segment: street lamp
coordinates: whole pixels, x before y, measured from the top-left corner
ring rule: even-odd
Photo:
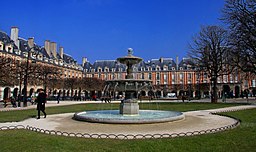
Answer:
[[[27,105],[27,90],[28,82],[28,78],[29,72],[28,74],[29,66],[29,60],[31,57],[31,50],[34,49],[38,49],[38,47],[36,46],[34,46],[28,49],[28,54],[26,60],[26,66],[24,78],[24,91],[23,102],[23,106],[26,107]],[[25,48],[27,48],[27,44],[24,44]]]

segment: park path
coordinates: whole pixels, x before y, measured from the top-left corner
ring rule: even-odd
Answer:
[[[61,132],[80,134],[99,135],[104,135],[105,138],[106,135],[127,136],[131,138],[139,134],[139,135],[143,136],[150,135],[167,135],[179,134],[183,135],[189,133],[200,132],[200,134],[213,132],[220,131],[233,128],[239,125],[239,121],[235,119],[223,116],[212,114],[214,113],[243,110],[256,108],[256,105],[242,105],[240,106],[236,106],[224,108],[213,109],[184,112],[185,119],[177,121],[171,122],[151,124],[137,124],[127,125],[91,123],[78,121],[72,119],[74,113],[66,113],[62,114],[48,115],[45,119],[43,118],[38,120],[34,118],[32,118],[19,122],[14,122],[0,123],[0,128],[7,128],[11,126],[16,126],[20,125],[40,130],[51,130]],[[67,105],[72,103],[64,103],[63,101],[62,105]],[[52,106],[57,105],[48,103],[48,106]],[[80,102],[76,102],[76,104],[80,104]],[[26,107],[29,108],[35,108],[33,107]],[[116,138],[115,136],[111,137]],[[97,136],[94,137],[97,138]]]

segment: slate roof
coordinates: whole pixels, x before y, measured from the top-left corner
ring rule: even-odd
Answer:
[[[5,42],[3,43],[7,44],[11,43],[12,44],[14,49],[17,49],[17,47],[14,43],[6,33],[0,30],[0,41]]]
[[[38,52],[43,55],[44,58],[52,59],[54,58],[50,56],[47,52],[43,46],[40,46],[34,43],[34,46],[36,46],[33,50],[36,52],[34,53],[38,53]],[[28,46],[28,40],[27,40],[23,38],[20,37],[18,38],[19,42],[19,48],[21,52],[27,52],[28,52],[30,48],[26,46]],[[6,33],[2,31],[0,31],[0,41],[7,43],[11,43],[14,49],[18,49],[18,48]],[[77,62],[73,57],[64,53],[63,55],[63,59],[64,63],[71,64],[75,63],[76,64]],[[58,52],[57,53],[57,58],[60,59],[61,59],[61,58]],[[20,57],[21,56],[25,55],[23,54],[25,53],[21,53]]]
[[[11,42],[11,41],[10,37],[4,32],[2,31],[0,31],[0,40],[3,42],[7,41],[5,42],[9,43]]]
[[[70,64],[78,62],[76,60],[75,61],[73,57],[67,54],[63,53],[63,58],[64,62]]]
[[[176,68],[176,64],[172,58],[163,58],[161,59],[153,59],[149,61],[145,62],[145,61],[140,62],[139,64],[135,65],[135,68],[139,71],[145,70],[148,71],[151,66],[152,70],[156,70],[157,65],[162,71],[164,68],[164,66],[169,68],[167,69],[169,70],[173,70],[171,69]],[[89,71],[91,70],[89,69],[95,69],[95,72],[99,72],[98,69],[101,68],[103,73],[105,68],[105,67],[109,68],[110,73],[112,69],[115,69],[117,71],[119,71],[120,68],[123,71],[127,70],[126,69],[126,65],[118,63],[116,60],[99,60],[93,63],[94,64],[89,64],[89,62],[87,62],[83,67]]]
[[[183,68],[183,70],[189,70],[195,68],[195,62],[190,58],[183,58],[179,64],[179,67]]]

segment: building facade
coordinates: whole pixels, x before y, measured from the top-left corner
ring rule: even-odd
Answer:
[[[83,67],[74,60],[72,56],[64,53],[64,49],[61,45],[57,50],[57,43],[49,40],[45,40],[44,46],[40,46],[35,43],[33,37],[26,39],[19,37],[19,27],[12,27],[10,36],[6,33],[0,30],[0,57],[3,58],[9,57],[14,61],[19,62],[34,61],[38,64],[43,66],[58,67],[61,69],[63,78],[82,78],[83,74]],[[11,86],[0,86],[0,99],[7,98],[11,96],[18,96],[18,91],[21,86],[17,86],[15,84]],[[43,86],[36,86],[29,85],[27,89],[30,97],[38,88],[43,88]]]
[[[197,67],[193,67],[191,63],[191,59],[187,58],[183,58],[180,62],[177,56],[176,59],[168,58],[153,59],[148,61],[143,61],[139,64],[133,67],[133,77],[136,79],[144,79],[151,80],[154,87],[154,92],[157,97],[167,97],[169,93],[175,93],[177,97],[183,95],[191,97],[209,97],[212,91],[211,82],[206,72],[198,71]],[[255,95],[255,77],[252,77],[249,73],[245,74],[241,72],[235,72],[228,75],[223,76],[218,78],[218,95],[220,99],[224,93],[227,97],[239,97],[244,94],[244,90],[249,91],[250,95]],[[105,80],[120,79],[124,79],[126,74],[126,66],[121,64],[114,60],[100,60],[92,64],[88,62],[83,62],[84,72],[86,77],[96,77]],[[150,90],[142,90],[140,94],[147,96],[149,91]]]
[[[30,59],[47,66],[54,66],[62,68],[62,78],[74,78],[91,77],[98,78],[103,80],[124,79],[126,74],[126,66],[119,63],[115,60],[102,60],[91,63],[86,58],[82,58],[82,64],[80,64],[71,56],[64,53],[64,49],[61,45],[58,49],[57,43],[45,39],[44,46],[40,46],[35,43],[33,37],[26,39],[19,37],[19,27],[12,27],[11,30],[10,36],[4,32],[0,30],[0,57],[10,57],[17,61],[24,62],[29,58]],[[154,92],[157,97],[167,97],[169,92],[177,96],[184,95],[191,97],[209,97],[211,94],[211,82],[206,73],[201,71],[199,72],[196,67],[192,66],[190,58],[183,58],[179,61],[178,57],[174,58],[168,58],[152,59],[148,61],[143,61],[133,67],[133,74],[135,79],[147,79],[151,80],[154,87]],[[239,97],[246,91],[255,96],[256,80],[250,73],[244,73],[237,71],[232,73],[218,78],[218,93],[220,98],[224,94],[225,94],[231,97]],[[0,86],[0,100],[13,95],[17,96],[17,92],[20,88],[20,86]],[[28,90],[30,95],[43,86],[34,86],[30,85]],[[141,90],[140,94],[144,96],[149,96],[149,90]],[[103,93],[103,91],[96,92],[100,97]],[[50,90],[58,93],[61,90]],[[62,92],[67,92],[71,90],[62,90]],[[28,55],[32,52],[37,55]]]

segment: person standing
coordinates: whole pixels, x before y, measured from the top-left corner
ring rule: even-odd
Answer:
[[[36,100],[37,100],[37,107],[38,115],[37,119],[40,119],[40,112],[41,110],[44,114],[44,118],[46,118],[45,107],[46,99],[46,95],[42,89],[38,91],[40,92],[39,93]]]

